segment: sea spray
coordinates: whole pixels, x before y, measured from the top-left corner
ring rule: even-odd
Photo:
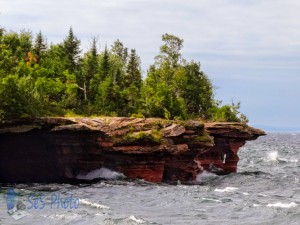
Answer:
[[[276,151],[271,151],[273,152],[269,152],[267,156],[267,161],[278,161],[278,152]]]
[[[99,178],[108,179],[118,179],[126,177],[121,173],[116,172],[106,168],[102,167],[102,168],[91,171],[89,173],[85,174],[81,173],[76,176],[77,179],[87,180],[91,180]]]
[[[278,203],[271,204],[267,204],[267,207],[282,208],[293,208],[298,206],[299,205],[294,202],[289,203],[285,203],[277,202]]]

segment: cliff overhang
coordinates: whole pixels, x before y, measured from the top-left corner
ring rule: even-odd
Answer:
[[[238,157],[237,153],[240,147],[244,145],[246,141],[253,140],[265,134],[262,130],[254,128],[242,123],[203,123],[199,121],[172,121],[155,118],[96,117],[98,118],[34,118],[20,119],[0,124],[0,182],[66,182],[77,179],[93,171],[105,168],[124,174],[127,178],[142,179],[152,182],[187,182],[194,181],[198,174],[206,170],[218,174],[228,174],[237,170]]]

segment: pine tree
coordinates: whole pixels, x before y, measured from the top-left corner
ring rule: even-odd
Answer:
[[[91,101],[95,100],[97,95],[99,91],[99,85],[101,85],[109,76],[110,78],[110,64],[109,53],[106,45],[105,48],[105,49],[100,59],[99,68],[99,72],[94,75],[94,77],[92,77],[89,83],[89,89]]]
[[[78,65],[78,61],[80,56],[81,51],[80,48],[80,40],[74,35],[72,27],[70,27],[68,36],[66,38],[63,42],[62,47],[64,54],[66,62],[66,67],[69,71],[70,73],[74,73],[76,70]]]
[[[104,80],[109,76],[110,66],[109,52],[108,51],[107,46],[105,46],[105,48],[102,59],[100,63],[100,68],[101,80]]]
[[[139,103],[141,95],[142,78],[140,64],[140,60],[138,56],[136,54],[136,50],[132,48],[129,58],[127,66],[126,74],[124,80],[124,88],[123,93],[125,94],[124,98],[125,97],[127,104],[125,107],[128,109],[124,111],[127,115],[136,112],[139,106]]]
[[[82,67],[83,74],[84,78],[84,82],[82,90],[84,91],[85,95],[85,99],[89,99],[90,100],[92,96],[91,97],[90,88],[90,81],[97,76],[99,69],[97,46],[96,47],[97,43],[95,36],[92,40],[91,48],[90,49],[86,54],[83,60]]]
[[[35,40],[34,49],[33,47],[33,52],[35,55],[37,60],[37,64],[41,64],[40,63],[44,54],[47,49],[47,44],[45,38],[43,36],[41,30],[37,35]]]
[[[126,86],[129,87],[130,85],[134,85],[135,86],[139,89],[141,88],[142,80],[140,64],[140,60],[138,56],[136,54],[136,50],[132,48],[128,63],[127,68],[126,74],[125,81]]]

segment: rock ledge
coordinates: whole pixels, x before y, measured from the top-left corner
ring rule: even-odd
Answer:
[[[138,178],[153,182],[189,182],[195,180],[197,175],[205,170],[220,174],[236,172],[239,159],[237,153],[239,149],[247,140],[253,140],[262,135],[266,135],[263,131],[241,123],[202,123],[198,121],[191,121],[179,122],[153,118],[98,117],[96,118],[47,118],[21,119],[0,124],[0,182],[67,182],[97,169],[105,168],[122,173],[126,176],[134,179]]]

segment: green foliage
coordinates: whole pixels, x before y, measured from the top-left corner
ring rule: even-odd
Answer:
[[[44,111],[44,107],[43,106],[42,101],[38,93],[34,87],[34,80],[30,77],[24,77],[20,78],[16,75],[9,75],[2,79],[0,83],[0,100],[1,98],[0,107],[1,115],[2,119],[10,119],[20,117],[24,115],[34,115],[39,116],[43,115]]]
[[[46,104],[53,105],[57,105],[61,100],[63,94],[65,90],[65,85],[57,78],[38,77],[35,81],[34,85],[36,90],[43,99],[43,100],[45,103]]]
[[[149,132],[143,131],[132,133],[127,134],[121,137],[121,142],[138,143],[145,142],[150,143],[148,142],[155,143],[160,143],[162,140],[163,136],[161,131],[156,129],[151,129],[151,131]]]
[[[33,53],[34,53],[37,59],[37,62],[38,64],[42,61],[45,54],[45,52],[47,49],[47,45],[46,41],[41,32],[41,30],[37,35],[35,41],[33,49]]]
[[[180,51],[183,46],[183,39],[181,39],[173,35],[169,34],[165,33],[167,34],[162,35],[162,40],[164,43],[165,44],[160,47],[160,55],[159,55],[156,57],[157,61],[161,63],[168,62],[172,67],[176,67],[178,63],[181,56]]]
[[[240,122],[247,123],[248,121],[247,117],[239,112],[240,105],[240,101],[236,104],[232,102],[232,104],[230,105],[224,105],[220,107],[215,106],[213,114],[214,116],[213,120],[214,119],[215,121],[226,122]]]
[[[75,72],[77,68],[80,55],[79,54],[81,53],[80,46],[80,40],[74,35],[72,27],[69,29],[69,33],[65,40],[63,41],[62,48],[65,59],[66,66],[70,73],[74,73]]]
[[[98,53],[96,45],[97,44],[96,39],[97,38],[93,38],[91,47],[89,51],[85,54],[82,60],[82,71],[84,80],[83,80],[87,97],[87,99],[89,99],[91,100],[95,98],[95,93],[97,88],[98,87],[93,88],[95,89],[91,90],[90,83],[91,85],[91,81],[95,76],[99,76],[97,75],[99,68]],[[94,93],[93,90],[94,90],[95,90]]]
[[[156,65],[152,65],[149,70],[145,83],[145,87],[143,89],[144,107],[146,111],[145,113],[147,116],[162,117],[169,119],[179,118],[184,119],[195,117],[204,117],[205,119],[209,119],[208,111],[213,105],[213,88],[211,83],[207,76],[200,70],[200,64],[193,61],[189,63],[181,58],[180,50],[183,45],[183,40],[173,35],[166,34],[161,38],[165,43],[161,47],[160,55],[156,57]]]
[[[145,118],[145,117],[142,113],[138,112],[140,113],[134,113],[130,116],[133,118]]]
[[[119,40],[115,41],[109,49],[106,45],[102,51],[98,50],[96,38],[92,39],[90,48],[86,53],[81,55],[80,42],[71,27],[67,36],[62,42],[48,46],[46,39],[40,32],[36,35],[34,41],[31,32],[23,30],[19,33],[7,31],[0,27],[0,120],[15,118],[23,116],[70,115],[99,115],[145,117],[158,117],[168,119],[184,120],[191,118],[200,118],[204,120],[235,121],[247,122],[247,117],[239,112],[240,103],[221,106],[214,98],[213,86],[209,78],[201,69],[199,62],[185,60],[180,53],[183,46],[183,40],[171,34],[162,35],[163,43],[153,65],[148,69],[146,79],[142,79],[141,61],[135,49],[129,49]],[[149,138],[154,141],[158,141],[160,137],[159,131],[157,134],[143,134],[137,135],[138,139]]]
[[[114,42],[112,46],[111,52],[118,57],[119,57],[119,60],[125,65],[127,61],[128,55],[128,48],[124,47],[123,43],[118,39],[116,39],[118,40]]]
[[[0,107],[3,111],[1,116],[7,119],[18,117],[20,117],[24,112],[24,100],[18,88],[18,77],[14,75],[8,75],[7,77],[3,78],[0,84],[0,100],[1,98]]]

